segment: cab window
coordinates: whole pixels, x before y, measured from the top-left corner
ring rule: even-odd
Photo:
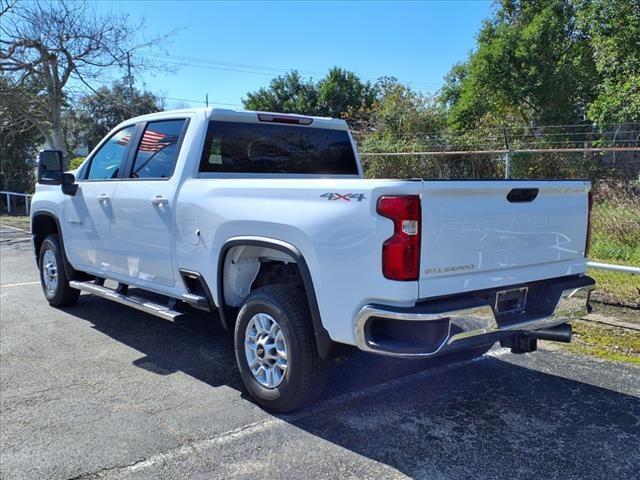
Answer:
[[[248,123],[225,121],[211,121],[209,127],[200,167],[200,172],[311,174],[331,174],[358,175],[358,169],[353,147],[347,131],[306,126]]]
[[[92,158],[88,170],[86,179],[91,180],[108,180],[118,178],[121,167],[123,165],[128,149],[128,147],[135,133],[136,127],[131,126],[123,129],[114,134],[98,151]]]
[[[134,163],[130,176],[132,178],[153,178],[158,179],[169,178],[173,173],[179,152],[181,135],[186,121],[185,119],[158,121],[148,123],[138,146]]]

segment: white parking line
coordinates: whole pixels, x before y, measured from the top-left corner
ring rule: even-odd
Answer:
[[[448,370],[467,365],[472,362],[486,360],[488,356],[494,357],[500,356],[510,351],[506,349],[500,349],[495,353],[470,360],[443,365],[411,374],[403,377],[393,379],[358,390],[337,396],[322,403],[318,403],[298,413],[282,415],[278,417],[271,416],[244,426],[224,432],[209,438],[197,440],[151,456],[128,465],[113,468],[113,470],[125,475],[152,467],[158,464],[172,462],[191,454],[197,454],[212,446],[225,444],[245,438],[281,425],[286,425],[337,407],[350,401],[373,395],[424,378],[444,374]],[[82,474],[78,477],[92,476],[96,472]]]
[[[115,469],[121,472],[133,472],[155,466],[160,463],[168,463],[186,455],[202,452],[208,447],[227,444],[227,443],[266,431],[275,426],[287,423],[276,417],[270,417],[236,429],[228,431],[211,438],[209,438],[178,447],[169,451],[153,455],[147,459],[122,467]]]
[[[7,288],[24,286],[35,285],[39,285],[41,281],[34,281],[30,282],[12,283],[1,285],[0,284],[0,288]]]

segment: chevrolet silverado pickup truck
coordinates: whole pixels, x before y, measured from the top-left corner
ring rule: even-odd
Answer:
[[[195,109],[163,112],[134,118],[114,127],[74,173],[64,173],[61,152],[41,151],[31,219],[32,237],[44,295],[53,307],[69,307],[77,301],[81,290],[172,321],[193,307],[208,311],[233,333],[236,364],[246,389],[260,405],[280,413],[301,408],[318,397],[325,384],[333,346],[344,343],[372,353],[407,358],[423,358],[464,352],[472,357],[483,354],[497,342],[517,353],[535,351],[537,339],[568,341],[571,335],[569,320],[586,312],[594,281],[585,275],[590,209],[588,181],[383,180],[366,178],[352,137],[344,120],[297,115],[215,109]]]

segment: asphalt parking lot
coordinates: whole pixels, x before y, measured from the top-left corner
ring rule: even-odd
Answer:
[[[4,227],[0,233],[0,310],[0,476],[5,479],[70,478],[400,478],[411,477],[435,479],[485,478],[636,479],[640,470],[640,367],[548,350],[517,356],[498,348],[478,360],[445,365],[435,362],[398,361],[357,353],[335,359],[326,393],[316,405],[293,415],[274,416],[256,406],[245,395],[234,364],[231,335],[223,331],[212,316],[194,312],[175,324],[84,294],[76,307],[64,311],[49,308],[42,295],[27,233]]]

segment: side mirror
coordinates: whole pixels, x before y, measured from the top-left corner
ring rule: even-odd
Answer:
[[[74,196],[78,189],[78,184],[75,183],[75,176],[71,173],[63,173],[62,184],[62,192],[66,195]]]
[[[64,169],[63,171],[63,157],[62,152],[55,150],[44,150],[38,153],[38,172],[37,179],[39,184],[57,185],[61,185],[63,182]]]
[[[77,193],[78,186],[75,182],[75,176],[70,173],[65,173],[63,169],[63,157],[62,152],[55,150],[42,150],[38,156],[38,183],[52,185],[60,185],[64,194],[73,196]]]

